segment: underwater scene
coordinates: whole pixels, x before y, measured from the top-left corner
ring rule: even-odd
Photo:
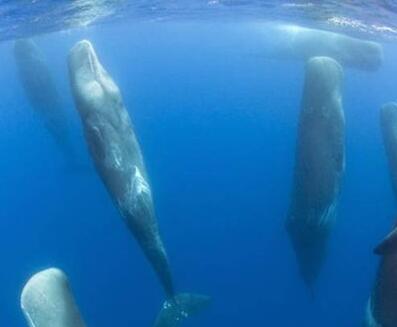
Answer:
[[[0,0],[0,212],[1,218],[0,327],[72,327],[281,326],[330,327],[338,326],[397,327],[397,1],[387,1],[119,0]]]

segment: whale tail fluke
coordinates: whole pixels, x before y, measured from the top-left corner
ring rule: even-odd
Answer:
[[[204,295],[185,293],[180,293],[171,298],[168,299],[164,302],[160,312],[155,321],[154,327],[175,327],[183,320],[195,314],[200,312],[208,306],[210,302],[210,297]]]

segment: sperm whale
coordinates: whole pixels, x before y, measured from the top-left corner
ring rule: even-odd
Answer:
[[[383,139],[383,141],[386,153],[389,168],[392,185],[395,197],[397,198],[397,103],[390,102],[382,106],[380,113],[380,123]]]
[[[296,253],[302,276],[307,285],[311,287],[318,275],[325,256],[327,239],[335,218],[338,197],[345,165],[344,126],[344,114],[342,106],[341,87],[343,72],[341,66],[333,59],[326,57],[313,57],[306,65],[306,71],[296,147],[295,167],[290,205],[287,216],[286,227]]]
[[[367,304],[365,321],[366,327],[393,327],[397,326],[397,285],[396,281],[397,277],[397,225],[396,223],[393,229],[374,249],[374,253],[380,256],[381,258],[372,293]]]
[[[123,102],[120,90],[109,74],[102,66],[92,45],[89,41],[85,40],[77,43],[71,50],[68,61],[70,80],[77,110],[80,116],[88,148],[97,171],[124,221],[134,236],[160,280],[167,297],[157,321],[157,326],[172,326],[183,318],[197,311],[208,303],[209,297],[191,294],[175,294],[169,263],[165,248],[160,236],[154,208],[152,194],[141,150],[133,128],[132,122]]]
[[[74,162],[76,158],[75,150],[71,142],[70,127],[68,126],[69,120],[65,110],[61,102],[61,98],[54,81],[43,53],[33,40],[29,39],[20,39],[15,42],[14,47],[14,56],[17,68],[19,78],[30,104],[64,155],[66,160],[72,164],[79,165]]]
[[[49,268],[33,275],[24,286],[21,294],[20,305],[29,327],[85,327],[84,323],[77,306],[66,275],[60,269],[54,268]]]

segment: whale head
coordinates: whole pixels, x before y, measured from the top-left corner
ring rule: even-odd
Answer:
[[[98,112],[106,113],[106,109],[111,108],[117,108],[122,106],[120,93],[119,89],[110,76],[99,61],[96,53],[91,43],[86,40],[82,40],[75,45],[70,51],[68,61],[69,71],[72,89],[76,100],[79,104],[77,107],[82,118],[93,113]]]
[[[67,277],[62,271],[56,268],[51,268],[42,271],[31,277],[23,289],[21,296],[21,307],[29,326],[33,327],[37,326],[46,327],[57,327],[68,326],[83,327],[84,325],[70,289]]]

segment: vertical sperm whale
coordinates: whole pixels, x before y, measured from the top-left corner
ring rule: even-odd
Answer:
[[[344,114],[342,106],[341,85],[343,74],[342,68],[334,59],[327,57],[314,57],[307,62],[297,139],[293,183],[290,205],[287,216],[286,228],[295,250],[302,277],[310,288],[318,275],[325,256],[327,239],[335,217],[337,201],[340,190],[341,180],[344,170],[344,147]]]
[[[15,42],[14,47],[14,56],[17,68],[19,78],[30,104],[41,120],[48,131],[67,159],[71,161],[75,159],[73,154],[74,150],[71,143],[69,129],[67,125],[68,119],[61,103],[61,99],[43,54],[35,43],[29,39],[20,39]]]
[[[394,194],[397,199],[397,103],[390,102],[382,106],[380,113],[380,122],[384,145],[388,162],[391,180]]]
[[[42,271],[32,276],[25,285],[22,291],[20,302],[21,308],[29,327],[85,327],[68,282],[66,275],[60,270],[56,268],[51,268]]]
[[[372,293],[368,302],[366,312],[365,323],[366,327],[393,327],[397,326],[397,252],[397,223],[394,228],[376,248],[375,247],[374,253],[382,257],[379,266]]]
[[[154,208],[151,190],[140,147],[134,131],[130,117],[123,103],[121,93],[118,87],[99,61],[93,47],[90,42],[84,40],[78,43],[71,49],[68,60],[70,80],[77,110],[80,116],[88,148],[97,171],[124,221],[134,236],[157,275],[166,294],[167,298],[156,324],[158,326],[172,326],[185,317],[205,306],[209,300],[206,296],[187,294],[175,294],[168,258],[160,235]]]

